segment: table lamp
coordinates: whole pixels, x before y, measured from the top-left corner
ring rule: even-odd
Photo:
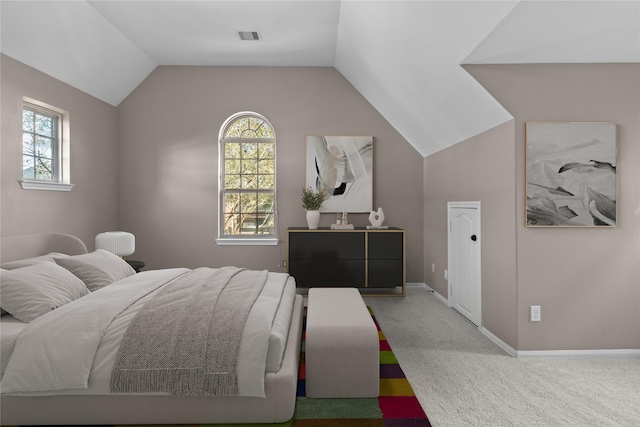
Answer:
[[[135,251],[135,237],[132,233],[121,231],[112,231],[108,232],[104,232],[97,235],[95,239],[95,249],[103,249],[122,257],[133,254]]]

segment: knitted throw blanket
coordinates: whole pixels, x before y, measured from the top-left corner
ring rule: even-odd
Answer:
[[[150,392],[165,392],[180,396],[233,396],[238,394],[237,377],[237,363],[241,340],[246,320],[253,305],[267,280],[268,271],[253,271],[229,267],[217,269],[203,268],[194,270],[167,285],[140,310],[128,327],[117,355],[111,375],[111,391],[115,393]]]

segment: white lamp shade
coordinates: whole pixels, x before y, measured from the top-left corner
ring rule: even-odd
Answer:
[[[122,231],[112,231],[98,234],[95,239],[95,245],[96,249],[103,249],[113,253],[119,256],[125,256],[130,255],[135,252],[135,236],[130,233]]]

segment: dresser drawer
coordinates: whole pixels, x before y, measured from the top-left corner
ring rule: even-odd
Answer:
[[[365,259],[365,236],[363,233],[351,232],[337,232],[298,232],[289,234],[289,259],[312,259],[316,260],[321,259],[329,260],[356,259]]]
[[[312,287],[316,286],[329,287],[335,286],[338,287],[361,287],[365,286],[365,262],[363,259],[359,260],[324,260],[320,259],[306,260],[289,259],[289,274],[295,278],[297,287]]]

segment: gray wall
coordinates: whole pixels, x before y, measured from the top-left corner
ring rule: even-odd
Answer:
[[[233,265],[277,271],[281,260],[286,258],[286,228],[293,226],[305,226],[306,222],[301,202],[301,191],[304,186],[305,136],[310,135],[374,135],[374,206],[384,208],[387,225],[405,228],[407,232],[407,280],[423,283],[423,249],[422,158],[334,68],[238,67],[197,67],[167,66],[158,68],[118,107],[119,149],[119,227],[135,233],[137,240],[136,258],[145,260],[150,268],[181,266],[187,267]],[[277,181],[280,245],[268,247],[233,247],[216,245],[218,212],[217,178],[218,174],[218,134],[223,123],[230,115],[241,111],[255,111],[265,116],[274,127],[277,135]],[[368,214],[349,215],[351,222],[361,226],[368,225]],[[320,226],[328,226],[335,218],[335,214],[323,214]]]
[[[448,258],[447,253],[447,201],[481,201],[482,273],[482,326],[515,348],[517,335],[516,324],[516,209],[514,200],[517,183],[514,178],[516,171],[513,122],[509,122],[424,159],[425,183],[424,209],[425,213],[425,282],[446,299],[448,295],[448,283],[444,278],[444,271],[447,267]],[[431,269],[432,264],[437,265],[435,274]]]
[[[42,232],[62,232],[75,235],[82,239],[91,251],[94,246],[94,236],[100,232],[117,228],[117,123],[116,108],[2,54],[1,62],[1,225],[2,236]],[[71,192],[23,190],[18,182],[22,177],[22,135],[21,128],[23,95],[68,111],[70,115],[71,181],[75,186]]]
[[[515,117],[514,121],[475,137],[449,150],[425,159],[425,269],[433,262],[446,262],[446,231],[441,212],[431,220],[427,211],[430,197],[442,202],[448,199],[470,198],[482,201],[483,271],[483,326],[517,350],[640,349],[640,167],[640,64],[541,64],[537,65],[475,65],[465,67]],[[617,123],[618,220],[616,228],[554,228],[536,229],[524,227],[524,169],[525,165],[524,124],[528,121],[612,121]],[[441,179],[439,188],[431,181],[438,180],[444,161],[460,170],[471,169],[471,176],[463,182],[460,178]],[[542,322],[529,322],[530,305],[542,305]],[[446,285],[434,276],[433,282],[437,291],[446,296]],[[490,159],[492,167],[485,169],[476,168],[482,151],[484,160]],[[461,194],[460,186],[472,182],[473,194]],[[492,196],[489,190],[494,186],[501,190]]]

